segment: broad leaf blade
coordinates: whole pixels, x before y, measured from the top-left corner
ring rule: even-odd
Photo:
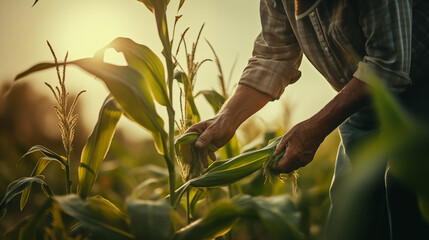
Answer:
[[[213,109],[215,113],[218,113],[225,101],[225,98],[223,97],[217,92],[213,90],[207,90],[203,91],[200,91],[197,95],[197,96],[201,94],[202,94]]]
[[[45,186],[48,192],[49,196],[53,195],[47,184],[46,184],[44,180],[44,176],[40,175],[32,177],[23,177],[13,182],[8,186],[5,196],[1,202],[0,203],[0,217],[1,217],[5,214],[7,205],[13,198],[19,194],[20,194],[29,186],[33,183],[38,183]]]
[[[238,195],[233,201],[243,215],[242,217],[257,217],[270,233],[277,239],[304,239],[304,235],[300,232],[298,227],[300,218],[300,215],[295,207],[287,195],[283,195],[266,198],[260,197],[251,197],[247,195]]]
[[[58,154],[47,148],[41,145],[36,145],[32,147],[22,156],[18,162],[18,164],[22,161],[33,155],[37,153],[41,153],[47,157],[55,159],[60,163],[62,168],[65,169],[65,165],[66,167],[68,165],[67,160],[67,158]],[[37,175],[39,174],[34,174]]]
[[[42,237],[45,230],[46,230],[46,226],[48,219],[49,210],[51,209],[52,205],[52,199],[48,199],[35,213],[29,217],[24,219],[7,232],[4,236],[3,240],[35,240]],[[48,220],[51,221],[51,219]]]
[[[56,158],[47,157],[43,157],[38,160],[38,161],[32,172],[31,177],[35,176],[40,175],[50,162],[58,162],[63,169],[64,167],[63,162],[60,161]],[[22,211],[26,204],[28,200],[30,193],[32,185],[31,182],[27,187],[22,193],[20,201],[20,210]],[[42,184],[42,188],[43,190],[43,186]]]
[[[71,64],[75,64],[104,81],[104,82],[120,105],[135,121],[147,129],[152,132],[157,131],[164,132],[163,125],[163,121],[156,112],[153,102],[149,92],[143,92],[139,86],[142,76],[137,71],[130,67],[126,66],[118,66],[98,61],[89,57],[88,59],[82,59],[69,63]]]
[[[297,227],[299,223],[299,216],[298,212],[288,197],[284,195],[268,198],[256,197],[252,197],[245,195],[240,195],[228,202],[221,202],[217,204],[208,212],[207,216],[187,226],[176,232],[173,239],[211,239],[224,234],[232,227],[234,222],[238,219],[258,219],[266,228],[275,239],[304,239],[304,237]]]
[[[150,86],[152,94],[157,102],[162,105],[166,106],[169,100],[168,99],[166,87],[165,78],[164,68],[160,59],[147,46],[139,44],[135,42],[128,38],[121,38],[121,37],[114,40],[96,54],[97,57],[101,57],[104,55],[104,51],[109,48],[113,48],[117,51],[123,53],[128,63],[128,65],[134,68],[143,76],[142,81],[139,86],[142,88],[146,88]],[[148,90],[142,90],[145,92]]]
[[[83,149],[81,157],[81,164],[78,171],[79,177],[79,182],[77,192],[82,198],[86,198],[88,195],[95,181],[99,171],[100,166],[104,159],[108,151],[118,122],[122,114],[122,112],[115,103],[112,97],[108,97],[104,102],[100,111],[98,120],[93,131],[89,137],[86,144]]]
[[[70,62],[68,64],[73,64],[78,66],[99,78],[105,83],[107,87],[121,107],[125,111],[125,115],[145,128],[150,131],[155,135],[163,137],[167,135],[163,127],[164,123],[162,119],[156,112],[150,92],[142,92],[142,90],[139,86],[142,76],[134,68],[127,66],[118,66],[102,62],[92,58],[86,58]],[[15,79],[17,80],[31,73],[49,68],[55,67],[57,65],[53,63],[42,63],[34,66],[20,74]],[[163,154],[163,146],[159,144],[162,141],[156,141],[158,150]]]
[[[172,209],[169,204],[165,200],[157,201],[152,201],[133,199],[129,199],[127,202],[127,210],[131,220],[131,226],[132,230],[135,235],[136,239],[159,240],[166,240],[170,238],[174,231],[173,225],[171,219]]]
[[[72,194],[70,195],[54,197],[54,200],[60,205],[61,209],[69,215],[81,222],[83,227],[88,228],[95,238],[102,239],[112,239],[118,240],[127,239],[133,239],[133,235],[131,234],[127,224],[125,215],[115,206],[107,200],[101,197],[94,197],[83,200],[77,195]]]
[[[236,182],[250,175],[256,171],[262,168],[265,162],[271,159],[276,146],[281,139],[277,138],[264,148],[247,152],[232,158],[226,160],[214,162],[201,176],[191,179],[176,190],[177,198],[175,205],[179,203],[181,196],[187,191],[189,187],[211,187],[228,185]],[[186,136],[186,138],[191,138],[191,136]],[[182,142],[184,139],[176,142]]]
[[[217,237],[217,236],[221,236],[228,232],[240,214],[238,208],[234,203],[230,202],[219,202],[208,212],[207,216],[202,219],[200,219],[185,227],[176,232],[173,239],[175,240],[198,239],[213,239]]]
[[[383,128],[386,128],[386,132],[390,133],[392,130],[404,127],[411,127],[415,124],[408,113],[405,110],[402,105],[400,105],[396,98],[391,94],[374,73],[373,78],[369,78],[370,90],[376,111],[381,123]]]

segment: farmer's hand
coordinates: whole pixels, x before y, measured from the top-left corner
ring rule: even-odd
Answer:
[[[370,101],[370,97],[367,84],[354,77],[330,102],[311,118],[298,124],[285,134],[276,149],[274,155],[279,154],[285,150],[287,151],[279,162],[277,168],[273,169],[278,172],[283,172],[288,173],[306,165],[311,162],[320,144],[324,138],[350,116],[364,107],[369,105]]]
[[[277,146],[274,155],[279,154],[286,150],[286,151],[283,157],[278,163],[277,167],[273,169],[277,172],[285,173],[289,173],[297,169],[306,165],[312,161],[317,150],[319,146],[324,139],[324,137],[314,131],[315,126],[308,120],[298,124],[288,131],[282,138],[281,142]]]
[[[196,132],[200,134],[199,138],[197,140],[194,145],[199,151],[201,161],[204,168],[208,167],[208,162],[207,155],[214,161],[216,157],[214,153],[208,150],[208,146],[211,142],[213,144],[218,148],[224,146],[233,136],[239,124],[234,124],[235,120],[222,113],[215,116],[214,118],[192,125],[186,132]]]
[[[209,152],[208,147],[209,143],[213,143],[218,148],[226,144],[233,136],[238,127],[248,118],[270,101],[272,97],[264,93],[258,91],[246,85],[239,84],[238,87],[232,97],[227,101],[222,109],[214,118],[193,125],[185,132],[196,132],[201,134],[194,145],[199,151],[201,161],[204,167],[208,167],[207,155],[209,155],[212,160],[215,160],[214,152]]]

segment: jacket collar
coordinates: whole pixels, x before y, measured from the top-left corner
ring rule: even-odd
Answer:
[[[295,0],[295,14],[296,20],[298,20],[306,16],[314,10],[322,0]]]

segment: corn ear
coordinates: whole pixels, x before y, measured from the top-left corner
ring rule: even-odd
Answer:
[[[184,182],[188,181],[190,179],[200,176],[204,169],[201,163],[198,153],[194,147],[193,144],[197,139],[199,135],[198,133],[191,132],[182,135],[181,137],[176,140],[175,144],[175,148],[177,157],[182,160],[177,162],[181,168],[181,172],[182,178]],[[213,144],[209,144],[209,151],[216,151],[217,149]]]
[[[176,190],[177,198],[175,204],[176,207],[179,202],[182,195],[187,191],[189,187],[213,187],[229,185],[247,176],[264,167],[264,173],[267,178],[272,178],[273,176],[278,174],[270,168],[279,161],[283,155],[272,156],[278,143],[279,143],[281,139],[280,137],[274,139],[264,148],[257,150],[250,151],[226,160],[216,161],[207,168],[200,176],[190,179]],[[198,137],[198,133],[192,133],[182,137],[176,141],[176,148],[180,153],[180,145],[185,143],[192,144]],[[182,153],[182,157],[185,157],[185,161],[192,163],[192,153]],[[288,175],[291,176],[296,176],[296,172]],[[295,180],[296,178],[287,177]]]

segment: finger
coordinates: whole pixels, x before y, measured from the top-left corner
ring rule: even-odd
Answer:
[[[295,165],[298,162],[295,154],[294,154],[292,149],[289,150],[291,151],[286,151],[286,152],[282,159],[280,159],[277,165],[276,170],[279,172],[285,173],[289,173],[297,169],[299,167]]]
[[[208,161],[207,157],[208,153],[206,148],[202,148],[204,149],[199,149],[200,160],[204,168],[207,168],[209,164],[208,165]]]
[[[214,152],[210,152],[208,153],[211,160],[214,161],[216,160],[216,156]]]
[[[276,147],[275,151],[274,151],[273,155],[277,155],[284,151],[286,149],[287,145],[286,139],[285,141],[283,137],[282,139],[278,144]]]
[[[205,129],[202,123],[202,122],[195,124],[189,127],[185,132],[185,133],[194,132],[201,134],[203,131],[204,133],[204,129]]]
[[[199,136],[194,145],[195,147],[200,149],[205,148],[206,148],[213,139],[213,132],[206,129],[203,133]],[[207,152],[207,149],[206,150]]]

